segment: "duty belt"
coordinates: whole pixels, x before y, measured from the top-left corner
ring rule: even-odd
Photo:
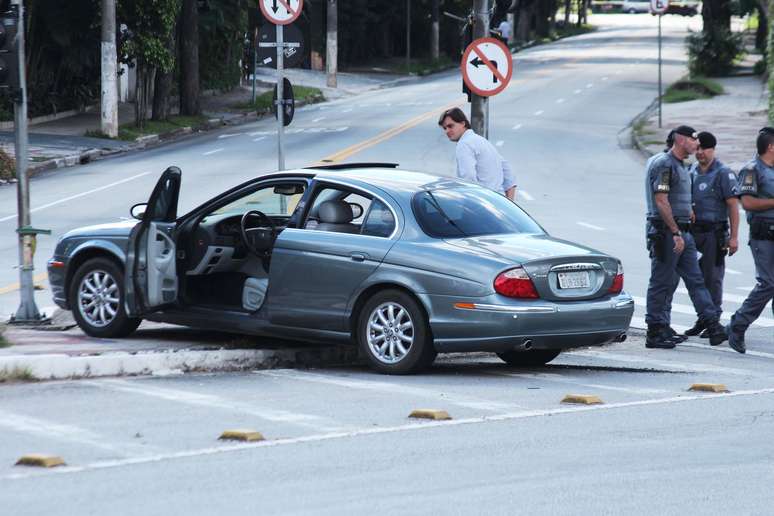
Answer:
[[[648,222],[655,228],[659,230],[669,230],[668,226],[659,218],[647,218]],[[675,222],[680,230],[684,231],[688,231],[691,229],[691,225],[690,221],[684,221],[676,220]]]
[[[728,228],[728,222],[712,222],[698,221],[691,224],[691,231],[695,233],[702,233],[713,232],[720,229],[727,230]]]

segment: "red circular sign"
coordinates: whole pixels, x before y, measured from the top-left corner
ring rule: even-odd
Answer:
[[[303,8],[303,0],[259,0],[259,6],[262,13],[270,22],[276,25],[286,25],[295,21],[301,13]]]
[[[494,38],[481,38],[474,41],[468,46],[463,54],[461,62],[461,69],[464,81],[470,90],[477,95],[486,97],[495,95],[503,91],[508,85],[511,79],[513,71],[513,64],[510,51],[506,45]]]

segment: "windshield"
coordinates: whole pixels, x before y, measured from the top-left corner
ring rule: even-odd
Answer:
[[[459,188],[421,191],[414,196],[412,207],[415,216],[422,230],[428,235],[435,238],[461,238],[487,235],[517,233],[544,233],[540,226],[515,204],[500,194],[484,188],[463,187]]]

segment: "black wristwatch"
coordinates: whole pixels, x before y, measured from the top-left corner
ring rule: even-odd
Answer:
[[[681,231],[678,230],[678,231],[672,233],[673,236],[678,236],[682,237],[682,235]]]

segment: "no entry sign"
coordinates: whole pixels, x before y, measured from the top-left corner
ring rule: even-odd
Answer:
[[[500,41],[493,38],[481,38],[472,42],[464,52],[461,63],[461,69],[464,81],[471,91],[477,95],[486,97],[496,95],[506,88],[512,76],[513,66],[510,50]]]
[[[272,23],[278,25],[286,25],[291,23],[296,20],[301,13],[303,6],[303,0],[259,0],[259,6],[264,16]]]
[[[651,0],[650,4],[651,12],[655,14],[664,14],[669,6],[669,0]]]

